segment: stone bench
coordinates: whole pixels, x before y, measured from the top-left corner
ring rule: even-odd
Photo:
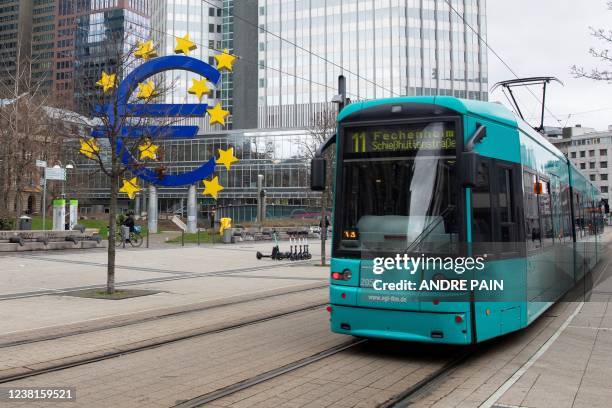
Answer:
[[[40,250],[97,248],[105,246],[97,229],[81,231],[49,231],[35,230],[13,231],[0,231],[0,252],[25,251]]]

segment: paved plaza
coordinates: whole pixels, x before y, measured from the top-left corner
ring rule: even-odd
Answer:
[[[575,296],[555,305],[527,329],[480,345],[454,366],[448,365],[469,351],[464,348],[381,341],[363,341],[329,332],[326,309],[329,268],[318,267],[319,243],[312,244],[313,260],[300,262],[256,260],[255,251],[269,252],[271,244],[250,242],[230,245],[120,249],[117,254],[117,287],[152,291],[156,293],[122,300],[93,299],[71,296],[70,291],[104,285],[106,253],[102,250],[24,253],[0,256],[0,318],[4,325],[0,338],[0,387],[73,387],[76,391],[76,402],[48,402],[10,403],[0,400],[0,406],[166,407],[179,406],[244,407],[385,407],[435,373],[446,370],[432,382],[410,396],[408,404],[420,407],[608,407],[612,397],[612,307],[611,255],[607,244],[604,259],[592,277],[575,290]]]

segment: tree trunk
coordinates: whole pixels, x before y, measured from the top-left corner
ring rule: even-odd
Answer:
[[[114,174],[110,179],[111,186],[110,191],[109,226],[108,231],[107,266],[107,294],[112,295],[115,291],[115,259],[116,251],[115,247],[116,229],[117,201],[118,191],[118,177],[114,171]]]
[[[326,240],[327,236],[326,215],[326,196],[327,192],[323,190],[321,197],[321,228],[320,232],[321,238],[321,266],[326,266]]]

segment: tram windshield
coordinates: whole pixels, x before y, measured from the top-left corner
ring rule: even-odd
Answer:
[[[412,252],[431,253],[455,253],[458,247],[457,201],[458,189],[456,179],[456,142],[454,122],[437,122],[423,124],[399,125],[370,128],[346,129],[344,137],[341,184],[337,190],[342,194],[337,201],[336,216],[336,248],[350,256],[369,251],[376,254]]]

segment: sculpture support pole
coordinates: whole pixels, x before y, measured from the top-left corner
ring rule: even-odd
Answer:
[[[187,204],[187,233],[196,233],[197,229],[197,211],[196,190],[196,186],[192,184],[189,186]]]
[[[149,189],[148,212],[148,227],[149,233],[157,233],[158,227],[158,204],[156,187],[153,185],[149,185]]]

